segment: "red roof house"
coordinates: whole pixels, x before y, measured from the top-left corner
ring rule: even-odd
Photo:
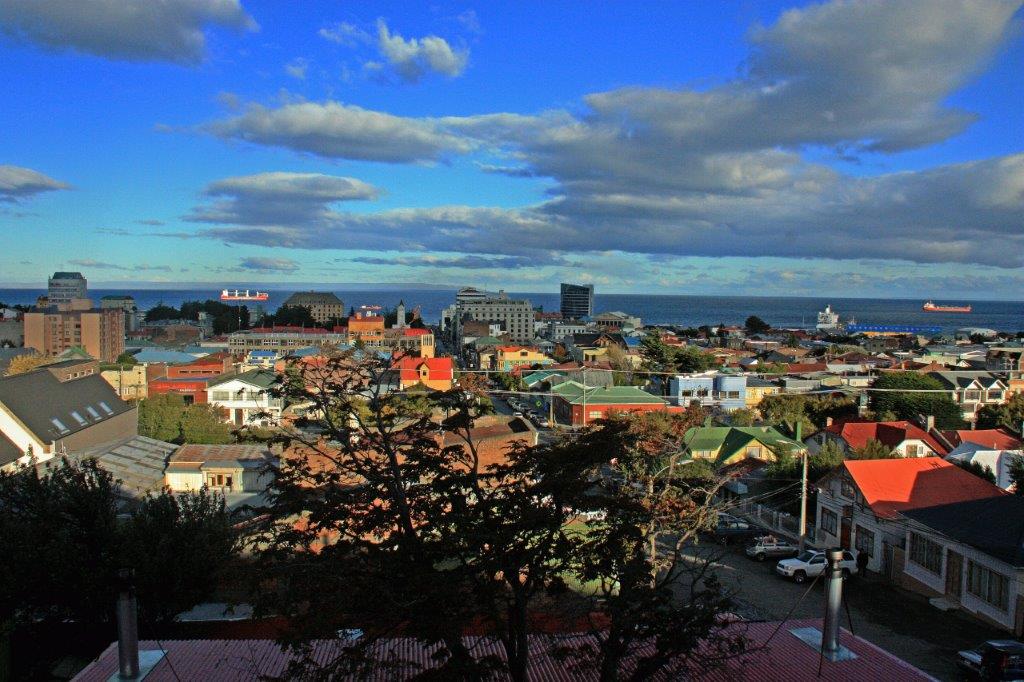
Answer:
[[[440,357],[428,358],[408,356],[402,356],[394,366],[399,372],[399,382],[401,390],[405,390],[417,384],[421,383],[429,388],[442,391],[451,389],[454,378],[454,365],[451,357]]]
[[[842,421],[831,424],[814,437],[820,446],[827,440],[838,442],[847,452],[864,447],[871,439],[881,442],[901,457],[945,456],[950,450],[936,438],[914,423],[905,420],[889,422],[866,422]]]
[[[1016,450],[1021,449],[1021,440],[1004,428],[997,428],[993,429],[963,430],[944,431],[943,435],[955,448],[965,443],[972,443],[996,450]]]

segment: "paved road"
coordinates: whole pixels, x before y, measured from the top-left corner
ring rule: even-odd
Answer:
[[[902,591],[879,580],[853,577],[844,584],[844,598],[849,607],[849,619],[844,614],[842,626],[941,680],[958,680],[955,664],[956,652],[995,637],[1005,638],[1006,634],[955,613],[944,613],[934,608],[922,597]],[[799,585],[778,576],[773,571],[775,562],[771,560],[761,563],[748,559],[739,548],[726,548],[705,544],[689,550],[694,554],[714,556],[717,574],[724,585],[736,591],[741,616],[757,620],[780,620],[786,618],[821,618],[824,610],[824,592],[822,583]]]

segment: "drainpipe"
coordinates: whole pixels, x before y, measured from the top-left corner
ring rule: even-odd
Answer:
[[[843,551],[837,547],[827,551],[826,586],[826,605],[822,633],[821,649],[824,655],[831,660],[838,654],[840,647],[838,642],[839,628],[839,612],[841,604],[843,583],[841,563],[843,555]]]
[[[133,572],[129,569],[119,569],[118,574],[118,579],[120,586],[117,609],[119,675],[121,679],[128,680],[138,679],[140,674],[136,599],[133,581]]]

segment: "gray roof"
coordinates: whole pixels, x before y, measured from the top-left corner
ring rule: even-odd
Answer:
[[[209,388],[236,380],[251,384],[263,389],[268,389],[276,383],[278,376],[276,372],[264,369],[257,369],[237,374],[224,375],[208,385]]]
[[[1024,568],[1024,496],[1008,495],[972,500],[937,506],[903,511],[906,516],[945,536],[964,543],[1011,566]]]
[[[2,433],[0,433],[0,467],[15,461],[25,454],[12,442]]]
[[[164,485],[164,472],[168,458],[179,446],[142,436],[136,436],[69,453],[69,459],[95,459],[100,467],[121,482],[122,490],[130,496],[139,497],[150,491],[159,491]],[[55,460],[50,460],[39,466],[44,466]]]
[[[308,292],[298,292],[294,293],[284,302],[283,306],[301,306],[324,305],[343,305],[342,301],[332,292],[320,292],[310,291]]]
[[[0,348],[0,375],[4,372],[14,358],[24,355],[30,355],[35,353],[36,351],[30,348]]]
[[[50,443],[131,410],[131,406],[120,399],[112,387],[98,373],[61,383],[46,367],[38,370],[0,379],[0,402],[42,442]]]
[[[949,388],[964,389],[968,387],[977,379],[982,385],[989,386],[1001,379],[988,371],[936,371],[928,374],[937,379]]]

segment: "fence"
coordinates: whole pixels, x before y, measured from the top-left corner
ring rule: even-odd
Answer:
[[[791,537],[795,539],[799,537],[799,518],[792,515],[758,503],[745,500],[731,500],[728,504],[731,508],[731,512],[747,519],[774,532]],[[813,520],[808,518],[808,527],[813,529]]]

